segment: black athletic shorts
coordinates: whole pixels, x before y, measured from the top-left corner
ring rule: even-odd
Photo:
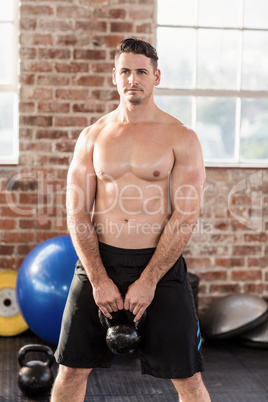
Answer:
[[[191,286],[188,279],[186,264],[181,255],[178,260],[158,283],[153,301],[147,309],[147,314],[140,330],[141,340],[139,351],[142,374],[148,374],[156,377],[173,379],[191,377],[197,372],[204,371],[201,347],[201,336]],[[59,342],[55,355],[57,363],[70,367],[81,368],[111,367],[113,355],[107,347],[105,338],[106,332],[98,320],[98,308],[94,301],[92,293],[92,287],[79,260],[76,265],[75,272],[64,311]],[[115,283],[123,295],[127,293],[128,286],[137,280],[151,258],[155,250],[154,248],[144,249],[121,249],[101,243],[99,245],[101,258],[109,276]]]

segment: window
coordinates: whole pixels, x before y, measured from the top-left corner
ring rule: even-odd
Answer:
[[[202,146],[206,165],[226,166],[268,166],[268,0],[157,0],[157,15],[156,42],[159,58],[159,67],[162,72],[162,81],[155,93],[158,106],[179,119],[186,125],[191,127],[198,133]]]
[[[17,51],[18,34],[17,36],[18,17],[17,0],[0,0],[0,52],[1,56],[0,61],[0,164],[13,164],[18,162],[18,98],[17,96],[18,70],[17,64],[18,60]]]

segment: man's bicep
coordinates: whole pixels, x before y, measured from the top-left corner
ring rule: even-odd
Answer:
[[[96,178],[95,173],[88,169],[81,169],[81,167],[76,168],[72,167],[68,174],[67,191],[67,205],[68,213],[76,214],[82,212],[86,212],[90,213],[92,209],[95,197],[96,187]]]
[[[181,214],[188,216],[198,213],[203,191],[205,180],[205,171],[203,161],[202,152],[199,143],[195,143],[190,153],[186,152],[182,155],[179,153],[175,154],[175,162],[171,176],[170,194],[173,211],[176,211]]]
[[[76,146],[75,150],[71,164],[69,168],[67,179],[67,205],[69,208],[69,213],[77,213],[85,211],[90,212],[93,206],[94,201],[95,197],[96,187],[96,175],[94,170],[92,154],[93,154],[93,150],[91,146],[88,150],[85,143],[81,142]]]
[[[201,171],[197,171],[193,172],[192,170],[191,174],[185,174],[185,170],[183,179],[179,178],[176,178],[176,174],[173,174],[173,177],[171,179],[171,194],[170,192],[171,199],[172,209],[174,213],[176,212],[183,215],[188,216],[192,215],[198,212],[202,196],[203,188],[203,183]]]

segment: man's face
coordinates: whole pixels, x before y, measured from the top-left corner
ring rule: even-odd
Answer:
[[[117,60],[115,68],[113,70],[113,83],[117,86],[118,92],[121,98],[134,105],[138,105],[143,103],[148,99],[153,96],[153,87],[159,85],[160,79],[160,72],[158,69],[154,71],[151,61],[151,59],[141,54],[126,53],[122,53]]]

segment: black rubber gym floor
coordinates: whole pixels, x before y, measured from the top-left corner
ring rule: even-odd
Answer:
[[[233,341],[211,341],[203,343],[203,354],[205,359],[206,371],[203,375],[204,381],[210,393],[213,402],[268,402],[268,350],[251,348]],[[163,380],[140,374],[140,365],[136,355],[128,356],[116,356],[112,369],[97,369],[90,375],[87,388],[86,401],[95,402],[169,402],[177,401],[177,397],[172,385],[168,380]],[[32,401],[23,395],[17,385],[17,374],[20,368],[17,358],[18,351],[23,345],[34,343],[47,344],[28,331],[18,337],[0,337],[0,402]],[[41,360],[44,355],[36,356],[36,353],[32,358]],[[53,373],[57,372],[57,365],[53,364]],[[48,398],[38,398],[39,401],[48,401]],[[26,360],[31,359],[31,353]]]

